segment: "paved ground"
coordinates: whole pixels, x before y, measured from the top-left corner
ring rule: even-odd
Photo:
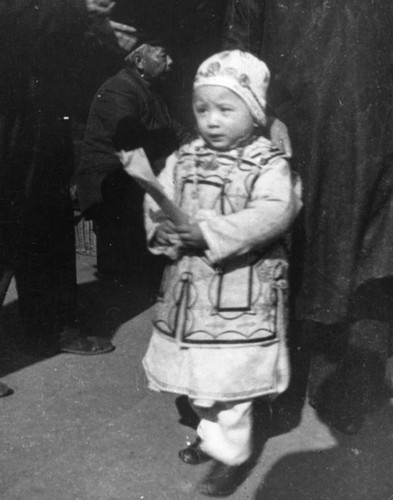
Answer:
[[[0,345],[3,356],[0,375],[16,392],[11,396],[0,400],[0,499],[11,500],[196,500],[203,498],[194,490],[198,482],[210,466],[191,467],[181,463],[176,452],[193,438],[193,430],[180,424],[174,396],[149,393],[140,363],[150,335],[152,292],[140,279],[133,289],[97,280],[94,275],[94,259],[86,257],[78,257],[81,315],[92,331],[103,336],[112,336],[117,348],[112,354],[90,357],[63,354],[48,359],[38,360],[22,355],[17,343],[20,333],[15,289],[9,290],[6,306],[1,313]],[[290,432],[268,440],[258,463],[249,478],[230,498],[238,500],[393,500],[393,407],[387,407],[373,414],[357,437],[338,436],[321,422],[310,407],[305,406],[300,424]]]

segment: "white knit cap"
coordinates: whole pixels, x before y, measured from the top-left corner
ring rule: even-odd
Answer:
[[[193,85],[194,89],[204,85],[208,85],[221,86],[227,88],[237,94],[245,103],[258,124],[266,125],[266,95],[270,78],[270,71],[264,62],[249,53],[238,50],[231,50],[222,52],[214,55],[203,62],[198,69]]]

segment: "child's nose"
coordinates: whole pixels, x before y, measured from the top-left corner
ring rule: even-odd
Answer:
[[[218,113],[214,111],[211,111],[208,116],[208,125],[209,127],[213,127],[217,125],[218,123]]]

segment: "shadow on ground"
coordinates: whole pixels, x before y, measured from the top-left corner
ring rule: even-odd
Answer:
[[[119,327],[152,306],[155,300],[159,280],[159,276],[153,278],[146,276],[139,276],[131,283],[124,283],[111,279],[98,279],[78,285],[78,304],[80,324],[85,333],[103,338],[112,339]],[[0,377],[21,369],[43,360],[31,356],[25,353],[23,347],[24,341],[17,300],[14,300],[2,307],[0,311]]]
[[[360,434],[350,437],[334,432],[338,445],[330,449],[294,453],[281,458],[266,475],[253,500],[286,500],[290,498],[296,499],[329,500],[388,500],[393,498],[393,456],[392,452],[393,438],[393,407],[385,407],[378,412],[373,414],[366,423]]]

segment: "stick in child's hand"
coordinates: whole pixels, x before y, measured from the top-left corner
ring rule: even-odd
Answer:
[[[188,223],[189,219],[187,215],[168,198],[164,192],[162,187],[151,168],[150,164],[143,149],[139,148],[131,151],[120,150],[117,154],[125,170],[154,200],[168,217],[177,225]]]

